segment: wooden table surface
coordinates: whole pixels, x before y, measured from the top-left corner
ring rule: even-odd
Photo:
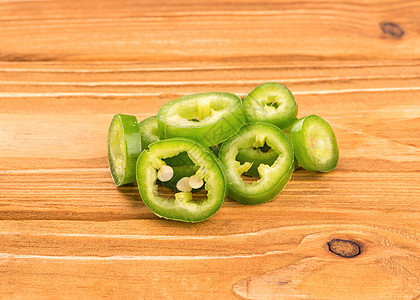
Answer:
[[[420,294],[420,133],[420,1],[381,0],[227,1],[133,1],[1,0],[0,8],[0,297],[6,299],[79,299],[102,298],[139,299],[291,299],[418,299]],[[159,219],[142,203],[135,185],[117,188],[113,185],[108,168],[106,139],[109,123],[115,113],[133,114],[140,120],[155,114],[162,104],[185,94],[209,91],[227,91],[243,96],[259,84],[268,81],[282,82],[292,90],[299,106],[299,116],[317,114],[328,120],[336,132],[341,156],[336,170],[326,174],[297,170],[281,195],[271,202],[256,206],[241,205],[229,199],[213,217],[199,224],[187,224]],[[332,253],[330,247],[343,252],[360,248],[360,254],[350,259]]]

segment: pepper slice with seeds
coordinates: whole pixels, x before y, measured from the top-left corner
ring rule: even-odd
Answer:
[[[162,185],[171,189],[175,191],[179,191],[176,187],[177,183],[180,179],[184,177],[188,177],[194,175],[198,168],[194,164],[185,152],[183,152],[178,155],[164,160],[167,164],[171,166],[173,174],[169,180],[160,180],[159,175],[158,177],[159,181]],[[141,121],[139,124],[140,131],[142,143],[142,150],[147,149],[151,143],[159,141],[158,126],[158,121],[157,116],[152,116]]]
[[[143,202],[158,216],[168,219],[187,222],[199,222],[204,220],[216,213],[223,203],[227,194],[227,188],[226,181],[222,165],[215,155],[207,148],[192,140],[181,138],[174,138],[156,142],[149,145],[149,149],[142,152],[137,161],[136,171],[138,188]],[[166,198],[159,195],[157,184],[158,173],[161,168],[168,165],[165,160],[180,154],[185,152],[197,168],[195,174],[189,177],[195,176],[194,181],[202,180],[207,194],[205,198],[194,199],[194,194],[190,189],[188,177],[184,177],[179,185],[180,192],[176,193],[173,198]]]

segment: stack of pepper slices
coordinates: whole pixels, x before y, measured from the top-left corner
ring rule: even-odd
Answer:
[[[243,99],[231,93],[221,92],[204,93],[189,95],[174,100],[162,105],[157,115],[137,123],[136,116],[116,114],[111,123],[108,136],[108,155],[111,174],[116,186],[137,182],[138,187],[142,200],[156,215],[168,219],[187,222],[199,222],[209,218],[219,210],[227,196],[243,204],[260,204],[274,199],[284,188],[296,168],[302,167],[310,171],[329,172],[337,165],[339,153],[335,135],[329,124],[319,116],[311,115],[297,120],[298,107],[293,96],[287,87],[279,83],[268,82],[257,87]],[[162,196],[162,189],[171,189],[175,194],[169,198]]]

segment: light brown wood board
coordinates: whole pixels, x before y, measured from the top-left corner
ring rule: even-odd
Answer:
[[[94,299],[99,298],[144,299],[414,299],[420,296],[420,188],[420,3],[416,1],[225,1],[67,1],[0,1],[0,297],[6,299]],[[282,82],[291,89],[299,106],[299,117],[314,113],[329,121],[337,136],[341,158],[335,171],[325,174],[297,170],[283,192],[271,202],[255,206],[245,206],[228,199],[220,211],[207,221],[197,224],[187,224],[159,219],[142,203],[135,184],[116,189],[108,171],[106,142],[109,123],[115,113],[133,114],[140,120],[155,114],[162,104],[183,95],[211,91],[225,91],[244,96],[259,84],[267,81]],[[335,239],[349,240],[360,246],[360,254],[352,258],[341,257],[331,252],[328,243]]]

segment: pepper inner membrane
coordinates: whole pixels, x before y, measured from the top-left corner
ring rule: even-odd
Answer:
[[[267,98],[266,102],[264,104],[265,106],[272,107],[276,109],[278,108],[280,104],[279,97],[273,95],[269,95]]]
[[[229,107],[230,102],[225,99],[218,99],[211,97],[207,98],[192,100],[184,102],[181,106],[181,104],[174,105],[172,109],[173,115],[169,119],[180,124],[184,123],[187,124],[193,124],[203,122],[212,122],[212,120],[219,117],[227,107]]]
[[[235,159],[239,164],[243,165],[248,162],[253,164],[248,170],[241,174],[242,180],[246,183],[252,184],[252,183],[261,179],[260,173],[258,172],[258,168],[261,163],[271,167],[279,155],[276,151],[269,146],[265,140],[262,146],[257,143],[245,148],[238,148],[238,153]],[[239,173],[243,170],[238,170]],[[261,141],[258,143],[261,144]]]
[[[117,176],[118,180],[121,180],[124,175],[125,171],[126,163],[126,148],[125,141],[123,135],[123,129],[121,124],[118,119],[114,119],[111,126],[109,137],[110,145],[109,149],[111,161],[111,168],[114,175]]]
[[[259,150],[264,153],[268,153],[270,150],[275,151],[271,149],[272,148],[268,146],[266,142],[263,143],[265,144],[261,147],[252,147],[252,149],[257,151]]]
[[[158,196],[165,198],[169,200],[175,198],[175,194],[180,193],[176,188],[178,181],[185,177],[190,177],[196,174],[199,169],[190,158],[185,150],[177,155],[172,157],[162,158],[166,165],[172,167],[174,171],[174,175],[169,181],[165,182],[161,182],[157,179],[158,187]],[[205,188],[206,183],[203,178],[203,184],[201,188],[191,190],[192,201],[196,203],[200,203],[202,201],[206,201],[208,192]]]

